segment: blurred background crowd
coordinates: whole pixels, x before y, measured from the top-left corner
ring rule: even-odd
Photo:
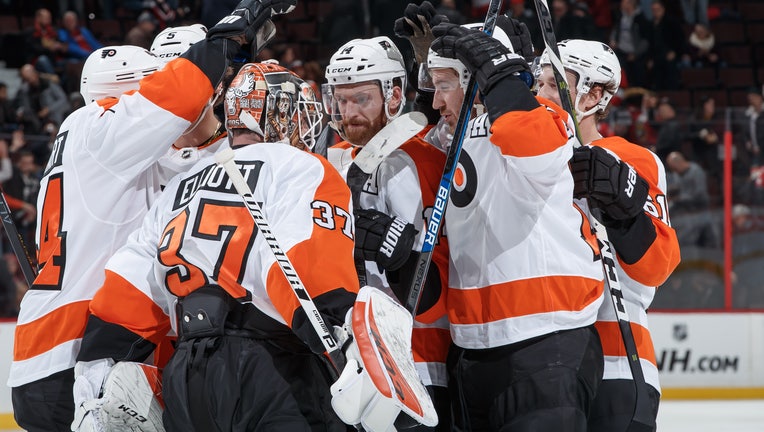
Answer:
[[[653,150],[666,165],[671,219],[682,247],[682,264],[656,295],[654,309],[764,309],[764,104],[764,0],[549,0],[557,39],[578,38],[604,41],[616,51],[623,69],[622,88],[599,127],[602,136],[619,135]],[[232,10],[239,0],[0,0],[0,179],[24,243],[33,257],[35,248],[35,207],[40,177],[61,120],[84,103],[79,93],[79,78],[85,58],[96,49],[108,45],[132,44],[149,48],[155,35],[165,28],[199,22],[209,27]],[[404,53],[411,52],[407,42],[393,35],[393,24],[411,0],[301,0],[294,12],[277,20],[277,38],[260,56],[275,59],[318,87],[323,81],[323,71],[333,51],[352,38],[389,35]],[[0,317],[14,317],[26,285],[6,236],[2,235],[0,267]],[[489,0],[431,0],[453,23],[481,22]],[[544,49],[533,0],[504,0],[503,11],[529,25],[538,54]],[[732,133],[732,179],[730,188],[724,188],[725,130]],[[733,248],[732,296],[725,292],[724,247]],[[732,241],[724,235],[724,195],[731,196]]]

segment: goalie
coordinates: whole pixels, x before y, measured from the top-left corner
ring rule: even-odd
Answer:
[[[75,398],[77,409],[73,430],[123,430],[146,431],[172,430],[229,431],[346,431],[347,424],[359,424],[369,431],[388,431],[401,411],[421,423],[435,425],[434,409],[416,374],[410,352],[411,319],[406,311],[373,288],[359,289],[353,261],[353,235],[350,190],[327,161],[308,152],[320,132],[320,113],[313,95],[304,94],[303,79],[275,64],[250,64],[243,67],[232,82],[225,100],[229,134],[237,165],[269,221],[269,233],[258,229],[242,200],[211,155],[172,180],[128,243],[109,260],[105,283],[91,303],[91,314],[76,369]],[[142,361],[171,327],[178,333],[178,345],[161,379],[164,413],[155,391],[147,391],[152,381],[130,361]],[[301,132],[288,144],[266,142],[269,111],[277,109],[267,96],[273,91],[292,92],[289,118]],[[325,346],[308,320],[315,313],[336,330],[332,343],[340,345],[347,356],[347,367],[329,364]],[[282,273],[284,260],[271,253],[269,234],[275,238],[291,262],[289,268],[305,283],[299,297],[312,297],[315,309],[303,309],[290,283]],[[339,379],[329,388],[338,371]]]

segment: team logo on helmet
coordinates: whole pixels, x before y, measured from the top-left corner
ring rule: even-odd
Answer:
[[[101,58],[105,59],[106,58],[115,56],[117,52],[116,49],[113,49],[110,48],[102,50],[101,54]]]

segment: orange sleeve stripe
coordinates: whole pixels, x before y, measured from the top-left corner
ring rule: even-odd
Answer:
[[[618,323],[610,321],[596,321],[595,326],[598,331],[602,345],[604,355],[608,356],[627,357],[626,352]],[[654,347],[649,330],[635,322],[630,322],[631,327],[639,357],[652,363],[657,365]]]
[[[567,137],[562,120],[558,114],[549,112],[543,105],[531,111],[512,111],[501,116],[491,125],[491,142],[500,148],[503,154],[518,157],[531,157],[550,153],[566,144]]]
[[[67,304],[52,311],[37,320],[16,326],[14,345],[14,361],[23,361],[49,351],[58,345],[83,337],[88,315],[89,300],[84,300]]]
[[[414,328],[412,334],[412,349],[415,362],[436,362],[445,363],[451,342],[451,338],[449,329],[437,328]]]
[[[336,215],[334,229],[326,229],[314,224],[311,237],[295,245],[286,253],[309,294],[313,298],[338,288],[343,288],[349,292],[358,293],[359,283],[353,260],[353,239],[343,234],[344,219]],[[270,299],[290,328],[294,313],[300,305],[290,285],[280,269],[278,262],[274,262],[269,270],[266,282],[266,288]],[[314,194],[314,199],[337,205],[346,210],[350,203],[350,192],[343,180],[329,162],[322,158],[315,158],[323,164],[326,175]],[[319,217],[320,210],[314,210],[314,216]]]
[[[98,290],[90,305],[90,312],[104,321],[121,326],[157,345],[163,340],[170,329],[170,323],[169,318],[160,307],[145,294],[136,288],[128,281],[116,273],[106,270],[104,285]]]
[[[453,324],[484,324],[486,320],[493,321],[522,316],[560,311],[579,311],[601,297],[603,290],[603,281],[576,276],[548,276],[519,280],[491,285],[476,289],[448,289],[447,300],[450,311],[450,319]],[[491,305],[491,316],[484,316],[485,305]]]
[[[678,265],[681,259],[679,246],[675,230],[672,228],[653,218],[653,222],[656,232],[656,239],[639,261],[631,265],[626,264],[619,259],[619,263],[627,274],[633,279],[638,282],[648,286],[659,286],[665,282]]]
[[[195,121],[203,108],[213,95],[213,89],[209,80],[202,70],[187,59],[181,57],[169,63],[161,70],[143,79],[140,86],[140,94],[158,106],[190,122]]]

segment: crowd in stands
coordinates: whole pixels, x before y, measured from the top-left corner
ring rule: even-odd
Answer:
[[[654,150],[668,167],[672,203],[685,207],[690,182],[702,191],[696,208],[672,209],[679,224],[683,214],[719,208],[722,202],[722,173],[726,119],[733,131],[733,202],[747,207],[764,206],[764,165],[760,149],[764,142],[763,88],[764,82],[764,1],[746,0],[550,0],[556,39],[576,38],[602,40],[615,50],[623,66],[622,90],[613,101],[610,115],[599,124],[602,136],[619,135]],[[84,103],[78,92],[81,67],[89,54],[104,45],[131,44],[148,48],[156,34],[166,27],[198,22],[210,27],[236,6],[238,0],[72,0],[15,2],[0,0],[0,69],[18,74],[18,85],[0,81],[0,179],[28,248],[34,251],[34,208],[41,172],[46,163],[50,146],[64,117]],[[276,59],[314,85],[317,95],[329,55],[350,38],[385,34],[397,42],[405,54],[410,46],[394,36],[392,23],[410,0],[302,0],[294,12],[277,20],[277,38],[260,56]],[[1,249],[7,259],[0,260],[0,306],[0,316],[14,316],[20,294],[26,286],[4,235]],[[439,12],[448,16],[451,22],[464,23],[482,20],[488,0],[434,0]],[[503,10],[528,25],[538,54],[544,48],[533,0],[505,0]],[[720,228],[703,226],[703,233],[680,238],[681,246],[720,247]]]

